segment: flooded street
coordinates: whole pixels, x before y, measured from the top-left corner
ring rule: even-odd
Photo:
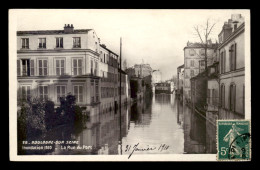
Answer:
[[[216,153],[215,138],[216,134],[215,127],[203,117],[197,114],[191,112],[189,108],[176,99],[174,94],[155,94],[151,100],[142,100],[129,106],[123,106],[121,112],[121,123],[119,109],[117,112],[111,111],[104,113],[100,113],[89,117],[87,123],[82,127],[75,125],[64,125],[47,133],[46,135],[36,139],[38,140],[69,141],[74,141],[77,143],[67,144],[53,144],[52,148],[44,153],[45,154],[81,154],[85,154],[128,155],[135,149],[138,148],[133,154],[167,154]],[[27,154],[43,154],[38,152],[29,152],[28,150]],[[81,149],[73,149],[73,147],[77,147],[79,146],[84,147]]]

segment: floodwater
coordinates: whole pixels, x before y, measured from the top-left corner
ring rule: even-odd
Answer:
[[[183,154],[206,153],[216,153],[216,133],[215,126],[206,120],[203,116],[196,113],[192,113],[191,109],[184,105],[177,99],[175,98],[175,94],[155,94],[152,99],[141,100],[129,106],[123,106],[121,109],[121,116],[119,110],[116,112],[112,111],[104,113],[99,113],[89,118],[83,128],[76,125],[72,126],[66,125],[51,131],[36,140],[55,141],[60,141],[51,145],[48,150],[41,151],[31,150],[24,154],[41,154],[66,155],[70,154],[81,155],[99,154],[110,155],[123,155],[150,154]],[[66,144],[66,141],[71,141],[71,144]]]

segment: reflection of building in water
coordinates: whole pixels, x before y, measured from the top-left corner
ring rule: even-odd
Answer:
[[[174,103],[177,103],[177,122],[179,125],[183,125],[183,106],[181,101],[179,100],[175,100],[176,102]]]
[[[204,147],[205,142],[203,143],[203,135],[205,139],[205,130],[204,130],[203,131],[203,127],[200,127],[202,122],[199,121],[198,118],[194,118],[195,114],[194,116],[193,114],[189,108],[184,106],[183,110],[184,116],[184,152],[187,153],[204,153],[205,151],[205,145]],[[206,128],[204,126],[204,129]],[[202,132],[200,131],[201,129],[202,131]],[[198,139],[199,141],[196,140]],[[205,125],[205,123],[203,124]],[[204,136],[203,134],[204,132]],[[200,137],[201,135],[202,137]],[[194,128],[196,129],[193,129]]]
[[[169,104],[171,101],[171,95],[167,94],[157,94],[156,93],[155,98],[156,103],[165,104]]]
[[[206,150],[207,148],[206,152],[209,153],[214,153],[218,152],[216,150],[216,126],[209,121],[206,121]]]
[[[86,150],[86,152],[89,152],[93,154],[118,154],[118,143],[121,139],[123,137],[127,135],[128,124],[127,119],[128,121],[127,114],[127,107],[122,107],[121,114],[121,130],[120,127],[120,116],[119,109],[115,114],[114,111],[106,112],[102,112],[96,116],[91,116],[88,121],[86,125],[86,128],[77,136],[77,140],[80,141],[80,146],[84,145],[88,146],[92,146],[94,148],[91,150]]]
[[[151,100],[153,99],[149,99],[145,100],[139,101],[131,106],[131,121],[134,121],[135,123],[135,125],[149,125],[151,121],[151,104]],[[147,101],[148,100],[150,101]]]
[[[210,120],[207,120],[201,115],[195,112],[193,114],[192,110],[185,106],[180,104],[177,108],[179,117],[180,118],[176,120],[181,122],[181,118],[182,116],[179,114],[183,113],[183,117],[184,122],[183,126],[184,130],[184,152],[187,153],[216,153],[216,128],[212,122],[214,121]]]

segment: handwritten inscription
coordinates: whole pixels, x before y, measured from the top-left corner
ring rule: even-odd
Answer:
[[[169,149],[169,145],[163,144],[162,143],[159,147],[157,146],[151,146],[147,145],[146,147],[140,147],[139,144],[138,142],[137,144],[133,145],[133,148],[132,145],[126,145],[126,147],[124,151],[126,152],[130,152],[129,157],[128,155],[128,160],[133,154],[133,153],[137,152],[152,151],[150,152],[157,150],[155,151],[159,151],[161,152],[165,150],[168,150]]]

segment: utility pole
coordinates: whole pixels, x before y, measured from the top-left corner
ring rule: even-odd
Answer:
[[[120,134],[119,136],[120,140],[119,138],[120,147],[121,155],[122,153],[122,143],[121,128],[121,76],[122,60],[122,39],[120,36],[120,61],[119,76],[120,74],[119,82],[120,80],[119,87],[120,87],[119,94],[119,120],[120,118],[119,122],[120,130]]]

